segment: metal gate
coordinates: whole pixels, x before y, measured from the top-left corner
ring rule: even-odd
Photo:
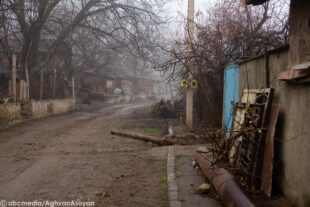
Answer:
[[[233,107],[236,102],[238,102],[239,90],[239,65],[235,64],[236,63],[231,63],[225,68],[224,75],[224,124],[224,129],[226,129],[226,137],[230,137],[230,130],[232,125],[233,117],[233,111],[234,107]]]

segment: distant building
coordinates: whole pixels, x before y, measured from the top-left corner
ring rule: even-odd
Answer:
[[[66,89],[66,83],[71,76],[71,61],[72,53],[71,49],[67,44],[63,43],[57,49],[55,54],[44,69],[43,98],[52,98],[52,87],[53,81],[52,81],[54,70],[56,69],[57,80],[56,83],[56,97],[61,98],[67,96],[69,92]],[[8,83],[11,78],[11,70],[10,61],[7,56],[3,48],[0,51],[0,77],[1,81],[0,86],[0,91],[2,95],[8,95]],[[30,98],[35,99],[39,99],[40,71],[31,72],[31,65],[29,69],[30,73]],[[42,39],[39,45],[38,58],[38,62],[44,58],[47,53],[49,48],[55,40],[51,39]],[[8,42],[11,53],[16,54],[18,59],[20,53],[22,49],[22,46],[20,42],[16,40],[9,40]],[[25,72],[17,64],[17,93],[18,91],[19,81],[24,78],[20,75]]]

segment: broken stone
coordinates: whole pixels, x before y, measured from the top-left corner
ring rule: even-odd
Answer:
[[[200,185],[196,190],[197,193],[202,194],[206,194],[210,191],[211,187],[210,184],[204,183]]]
[[[196,161],[193,161],[192,163],[192,167],[195,168],[197,167],[197,165]]]
[[[197,150],[197,152],[207,153],[210,151],[205,147],[199,147]]]
[[[44,194],[48,192],[48,190],[46,189],[42,189],[44,190],[40,190],[39,193],[40,194]]]
[[[97,196],[101,196],[105,193],[102,191],[96,191],[95,194]]]

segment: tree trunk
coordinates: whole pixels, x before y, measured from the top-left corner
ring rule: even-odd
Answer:
[[[29,76],[28,65],[25,65],[25,72],[26,86],[26,92],[25,90],[26,96],[26,100],[29,100],[30,96],[29,98],[30,95],[29,90]]]
[[[75,79],[73,74],[72,79],[72,97],[75,98]]]
[[[12,93],[14,96],[14,100],[16,103],[16,56],[17,55],[13,54],[12,59]]]
[[[53,96],[54,100],[56,96],[56,72],[57,72],[55,67],[54,71],[53,82]]]
[[[20,101],[24,100],[24,92],[25,94],[24,87],[24,83],[25,81],[24,80],[20,80],[20,92],[19,96],[20,94],[19,99]]]
[[[12,94],[12,82],[13,81],[9,80],[8,85],[9,96],[13,95]]]
[[[42,68],[40,71],[40,100],[44,99],[43,98],[43,90],[44,76],[44,71]]]

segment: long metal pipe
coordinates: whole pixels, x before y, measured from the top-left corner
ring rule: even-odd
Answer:
[[[214,158],[212,152],[196,152],[195,157],[196,162],[197,162],[204,174],[209,180],[212,185],[220,197],[226,207],[256,207],[245,194],[241,189],[241,187],[235,179],[233,175],[226,170],[218,167],[213,164]]]

